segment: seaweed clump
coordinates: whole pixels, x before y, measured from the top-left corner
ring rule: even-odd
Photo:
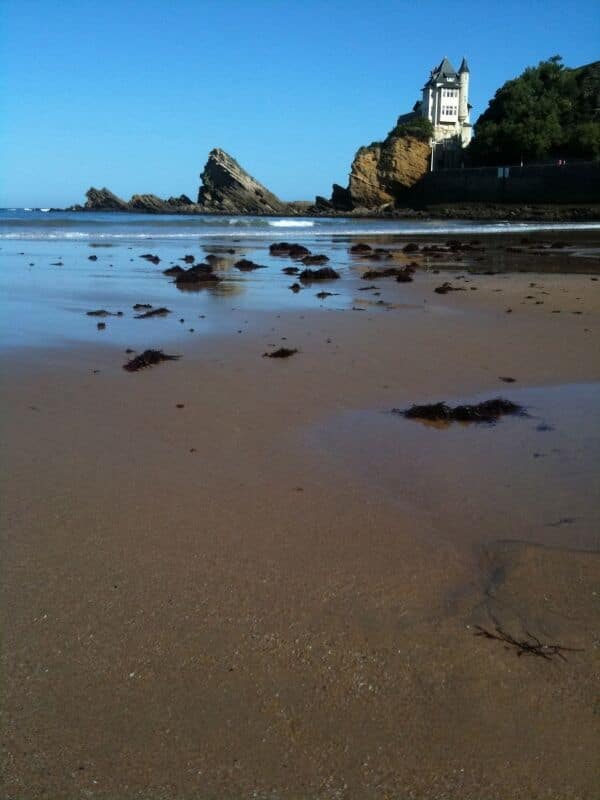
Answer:
[[[388,277],[396,277],[398,282],[408,282],[412,281],[412,275],[415,271],[415,269],[411,264],[403,267],[390,267],[382,269],[367,270],[361,277],[365,280],[370,280]]]
[[[190,287],[206,284],[214,284],[219,283],[222,279],[212,271],[212,267],[207,264],[198,264],[186,270],[184,270],[176,275],[175,283],[178,288],[192,286]]]
[[[287,358],[297,353],[299,350],[288,348],[282,347],[270,353],[264,353],[262,357],[277,358]]]
[[[159,307],[161,308],[152,309],[137,315],[133,318],[142,319],[154,317],[158,316],[162,317],[167,315],[171,313],[169,309],[165,307]]]
[[[163,361],[177,360],[181,357],[178,355],[171,355],[163,353],[163,351],[159,350],[148,349],[122,366],[124,370],[132,372],[151,366],[155,365]]]
[[[464,291],[464,287],[456,287],[452,286],[449,282],[444,282],[443,284],[435,288],[433,292],[440,294],[446,294],[453,291]]]
[[[311,254],[309,249],[304,246],[295,243],[281,242],[277,242],[270,245],[269,250],[271,255],[276,256],[288,256],[294,259],[301,259]]]
[[[337,271],[330,267],[325,267],[316,270],[306,269],[301,272],[299,276],[300,281],[304,282],[308,282],[320,280],[326,280],[339,279],[340,275]]]
[[[495,398],[476,404],[468,404],[452,407],[443,402],[421,405],[414,405],[405,410],[393,409],[393,413],[401,413],[405,418],[442,422],[450,422],[455,421],[492,423],[497,421],[501,416],[519,414],[524,413],[522,407],[504,398]]]
[[[301,259],[302,263],[306,266],[316,266],[327,263],[329,260],[328,256],[321,254],[311,254],[305,256]]]
[[[237,269],[243,272],[247,272],[266,268],[265,265],[258,264],[250,260],[246,259],[242,259],[237,261],[234,265]]]

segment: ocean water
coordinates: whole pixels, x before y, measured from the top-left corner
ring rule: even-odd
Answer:
[[[294,238],[337,237],[376,235],[401,235],[510,233],[538,231],[579,230],[600,230],[600,222],[580,223],[541,223],[505,221],[487,222],[461,221],[360,219],[352,218],[273,218],[246,216],[198,216],[127,214],[112,212],[56,212],[45,209],[0,209],[0,241],[93,241],[120,242],[146,240],[175,241],[191,241],[199,239],[232,238],[284,239],[293,233]]]
[[[349,245],[366,236],[374,246],[398,247],[402,239],[449,234],[524,233],[529,231],[600,230],[600,223],[570,224],[540,224],[507,222],[419,221],[342,218],[289,218],[153,215],[139,214],[55,212],[38,209],[1,209],[0,214],[0,348],[39,347],[95,342],[127,347],[163,346],[193,326],[195,336],[232,328],[232,310],[254,312],[277,309],[319,309],[332,311],[351,308],[359,296],[360,277],[368,263],[349,254]],[[297,263],[270,255],[268,245],[277,240],[299,241],[315,253],[325,253],[344,279],[325,285],[312,285],[295,294],[288,288],[297,278],[284,274],[281,269]],[[221,284],[196,291],[180,291],[162,271],[190,254],[201,263],[209,253],[222,257],[215,269],[224,279]],[[170,317],[136,321],[132,307],[136,303],[147,303],[172,309]],[[102,308],[123,315],[107,317],[105,330],[99,332],[96,319],[85,312]],[[247,273],[238,271],[233,264],[240,258],[252,259],[266,268]],[[414,301],[414,293],[395,284],[395,301],[408,305]],[[157,266],[139,257],[148,252],[160,256]],[[334,293],[325,300],[317,296],[322,288]],[[454,264],[435,263],[441,268],[465,269]]]

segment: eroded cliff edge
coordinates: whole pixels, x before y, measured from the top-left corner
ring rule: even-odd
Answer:
[[[335,211],[369,211],[380,212],[391,211],[408,197],[410,189],[428,172],[431,154],[427,134],[412,126],[398,123],[384,140],[359,148],[352,163],[349,176],[349,182],[346,188],[334,184],[332,195],[329,203]],[[324,206],[322,198],[318,198],[316,205]]]

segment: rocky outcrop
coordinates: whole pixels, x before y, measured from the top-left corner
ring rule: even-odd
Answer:
[[[349,189],[343,187],[334,183],[331,199],[331,203],[336,210],[344,211],[348,211],[352,209],[352,200]]]
[[[128,203],[117,196],[106,188],[98,189],[91,187],[86,194],[87,201],[82,208],[89,211],[104,210],[121,211],[128,210]]]
[[[168,201],[165,201],[153,194],[134,194],[128,204],[129,210],[132,210],[149,213],[168,213],[171,211],[171,207]]]
[[[282,201],[245,171],[234,159],[221,149],[213,149],[200,176],[202,182],[196,204],[184,194],[164,200],[153,194],[134,194],[128,202],[124,201],[105,188],[101,189],[90,188],[86,194],[87,200],[84,206],[74,206],[69,210],[104,211],[124,211],[150,213],[191,214],[219,213],[224,214],[295,215],[307,213],[311,204],[302,202],[286,203]]]
[[[91,187],[86,194],[87,199],[84,205],[74,205],[67,209],[73,211],[119,211],[162,214],[170,214],[179,213],[194,214],[204,213],[189,197],[184,194],[164,200],[153,194],[134,194],[129,201],[124,201],[106,188],[98,189]]]
[[[166,201],[169,206],[178,207],[194,206],[195,205],[191,199],[185,194],[182,194],[178,197],[169,197],[167,201]]]
[[[359,209],[372,210],[382,210],[393,207],[429,170],[430,150],[427,142],[411,136],[399,135],[395,128],[383,142],[376,142],[358,150],[352,163],[347,190],[334,183],[331,201],[335,209],[342,211],[347,211]]]
[[[200,176],[202,183],[198,196],[198,206],[207,213],[278,214],[289,213],[290,208],[265,187],[248,174],[234,159],[221,149],[213,149],[210,153],[203,171]]]

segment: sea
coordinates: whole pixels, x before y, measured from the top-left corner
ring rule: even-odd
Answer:
[[[564,223],[497,221],[484,222],[453,220],[414,220],[343,217],[325,218],[234,216],[212,216],[153,215],[115,212],[73,212],[28,208],[0,208],[0,241],[76,241],[137,242],[145,240],[174,241],[189,241],[220,238],[268,239],[284,238],[293,232],[294,238],[333,237],[392,235],[408,235],[510,233],[517,232],[600,229],[600,222]]]
[[[544,231],[551,233],[600,230],[600,222],[584,223],[479,222],[455,220],[445,221],[386,219],[154,215],[111,212],[71,212],[34,208],[0,208],[0,348],[49,347],[103,341],[118,346],[147,346],[150,339],[163,346],[184,324],[173,325],[175,319],[194,320],[194,333],[203,334],[221,330],[231,308],[257,312],[278,309],[348,309],[354,300],[364,262],[353,262],[348,253],[349,245],[363,238],[375,245],[392,246],[401,237],[415,239],[448,234],[474,237],[487,234],[514,234]],[[290,262],[269,255],[269,243],[286,240],[302,243],[313,252],[327,254],[330,265],[351,280],[337,281],[325,303],[316,290],[289,291],[294,279],[281,271]],[[181,292],[162,271],[192,254],[199,263],[209,254],[221,257],[215,269],[225,280],[218,285],[195,292]],[[169,318],[147,320],[141,326],[131,309],[138,302],[173,310]],[[236,259],[251,259],[265,268],[244,274],[234,267]],[[97,329],[98,319],[87,315],[87,311],[105,309],[116,315],[105,319],[105,328]],[[157,265],[140,257],[147,253],[160,257]]]

